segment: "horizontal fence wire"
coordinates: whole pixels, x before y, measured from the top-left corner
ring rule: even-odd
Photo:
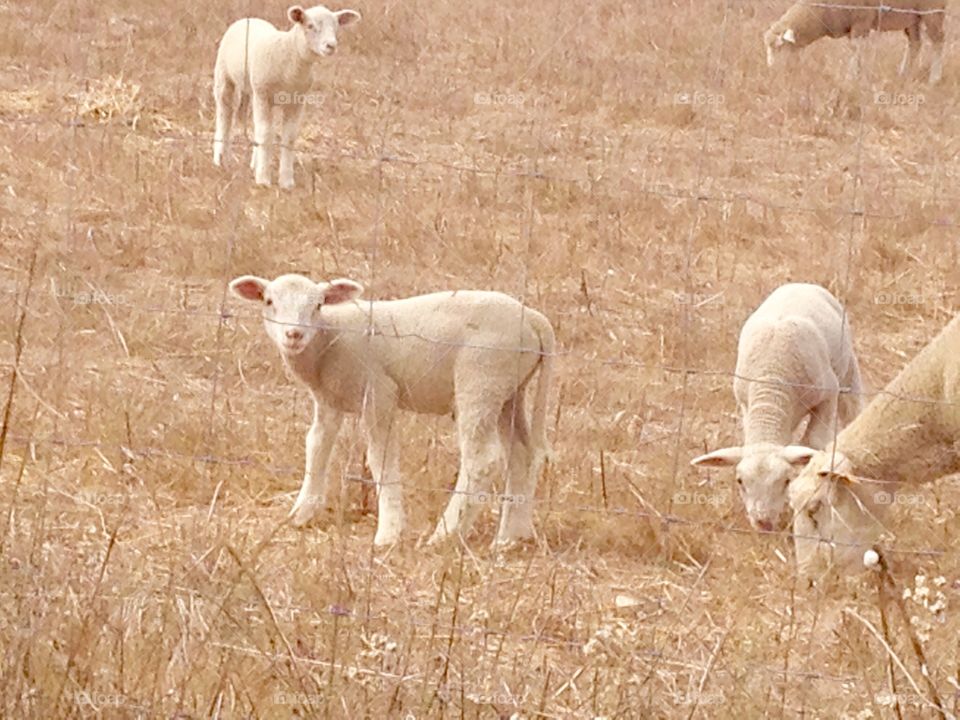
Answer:
[[[571,349],[561,349],[551,352],[527,348],[465,342],[455,342],[418,333],[403,333],[367,327],[346,327],[331,323],[289,323],[270,320],[270,322],[287,327],[308,328],[321,331],[332,331],[366,337],[380,337],[392,340],[415,340],[444,347],[457,348],[484,349],[554,358],[578,360],[595,364],[683,375],[726,378],[764,386],[821,391],[835,391],[835,387],[807,383],[786,381],[774,378],[755,377],[733,370],[698,367],[686,367],[674,364],[654,363],[628,358],[605,358]],[[142,306],[126,302],[111,302],[109,307],[120,307],[134,312],[208,317],[220,320],[262,321],[262,315],[214,309],[196,310],[156,306]],[[885,387],[875,390],[840,387],[840,394],[866,398],[888,397],[899,401],[948,407],[960,406],[960,400],[950,400],[940,397],[908,395],[891,391]],[[18,293],[14,290],[0,288],[0,294],[14,295],[16,304],[20,306]],[[370,300],[358,300],[360,307],[378,302]],[[225,347],[209,354],[230,352]],[[13,367],[10,363],[0,361],[0,366]],[[21,358],[21,366],[31,366]],[[255,390],[253,391],[280,397],[275,393],[267,393]],[[204,354],[197,354],[190,357],[202,358]],[[163,356],[151,360],[165,360]],[[97,303],[90,303],[91,308]]]
[[[928,9],[918,8],[914,9],[899,7],[895,7],[881,3],[867,4],[869,3],[854,4],[836,3],[814,2],[810,0],[800,0],[799,4],[804,6],[831,9],[839,9],[859,11],[865,10],[882,14],[887,13],[894,13],[907,14],[913,16],[925,16],[939,14],[946,14],[946,8],[934,8]]]
[[[140,446],[132,447],[120,443],[57,437],[40,437],[20,434],[14,430],[8,439],[26,447],[50,445],[72,448],[92,448],[116,450],[122,453],[130,460],[141,458],[163,458],[200,464],[255,468],[269,473],[276,478],[289,477],[302,477],[302,470],[292,465],[273,465],[249,456],[225,457],[210,454],[177,452],[161,447]],[[760,531],[723,524],[715,521],[696,520],[657,511],[634,510],[621,507],[608,507],[563,503],[562,507],[556,507],[549,500],[540,498],[523,498],[524,502],[532,503],[542,514],[562,516],[572,511],[615,517],[628,517],[657,522],[664,526],[674,525],[700,527],[723,533],[752,536],[758,534],[771,537],[814,540],[819,538],[784,530]],[[429,488],[402,482],[405,492],[465,496],[488,502],[516,502],[518,498],[493,491],[465,491],[452,488]],[[947,551],[934,548],[912,548],[878,543],[877,548],[893,554],[933,557],[945,556]],[[345,481],[377,487],[373,479],[347,472],[342,477]],[[863,543],[833,540],[835,546],[857,547]]]
[[[372,167],[384,164],[437,168],[453,172],[489,177],[505,177],[536,180],[582,187],[606,182],[606,180],[586,175],[579,177],[557,175],[542,171],[517,169],[513,167],[482,167],[433,159],[410,157],[386,153],[376,155],[351,152],[316,153],[293,147],[299,158],[316,162],[335,163],[348,160],[368,164]],[[727,205],[740,202],[752,203],[767,210],[798,214],[820,215],[825,214],[841,217],[859,217],[881,221],[900,221],[916,218],[916,213],[888,213],[830,205],[818,206],[771,201],[746,192],[704,192],[657,182],[630,188],[639,194],[677,201],[695,201]],[[100,131],[108,128],[119,129],[123,126],[76,120],[55,120],[39,117],[35,118],[0,118],[0,125],[53,125],[66,129]],[[156,137],[142,136],[159,142],[195,145],[212,142],[213,132],[203,131],[189,135],[166,132]],[[932,218],[927,223],[933,227],[960,228],[960,222],[942,218]],[[231,142],[248,150],[257,146],[251,138],[239,137]],[[636,168],[604,165],[604,171],[615,170],[627,172]],[[282,143],[275,143],[271,146],[278,149],[285,147]],[[953,198],[939,198],[944,202]]]

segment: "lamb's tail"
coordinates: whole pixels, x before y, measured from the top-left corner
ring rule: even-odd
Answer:
[[[543,464],[553,456],[547,437],[546,426],[550,393],[556,356],[556,340],[554,331],[548,319],[539,313],[531,313],[529,317],[540,341],[539,373],[533,403],[531,419],[531,449],[533,454],[531,471],[538,477]]]

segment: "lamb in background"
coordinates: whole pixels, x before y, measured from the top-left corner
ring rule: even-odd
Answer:
[[[789,496],[794,515],[795,547],[799,571],[809,575],[822,561],[843,570],[862,568],[864,553],[875,542],[880,528],[877,510],[892,503],[893,491],[899,483],[923,484],[960,471],[960,362],[960,316],[954,319],[878,394],[855,420],[839,433],[835,443],[815,455],[790,485]]]
[[[279,185],[286,189],[294,186],[294,148],[305,104],[312,86],[312,67],[318,57],[329,56],[336,50],[338,29],[358,21],[361,15],[353,10],[332,11],[319,5],[306,10],[296,4],[288,9],[288,16],[293,25],[288,31],[281,31],[265,20],[252,18],[238,20],[227,29],[219,45],[214,72],[214,96],[216,107],[216,125],[213,154],[214,165],[221,166],[228,155],[230,139],[235,119],[253,102],[254,147],[251,162],[257,185],[271,185],[272,148],[274,141],[274,110],[279,109],[282,114]]]
[[[533,506],[536,485],[548,452],[546,417],[555,348],[554,331],[544,315],[501,293],[480,291],[443,292],[390,301],[357,301],[362,286],[346,279],[317,283],[299,275],[284,275],[270,281],[253,276],[238,277],[229,284],[236,296],[261,304],[267,334],[276,345],[287,368],[309,389],[315,402],[314,420],[306,439],[306,469],[303,484],[290,516],[297,526],[305,524],[326,504],[326,473],[333,445],[345,413],[360,414],[368,437],[368,461],[379,490],[376,546],[398,541],[404,522],[399,461],[401,437],[396,423],[399,409],[418,413],[455,415],[461,456],[457,486],[431,539],[432,543],[467,529],[501,468],[505,449],[508,465],[497,543],[505,543],[534,537]],[[529,420],[525,407],[525,389],[540,370]]]
[[[934,53],[929,76],[930,85],[941,80],[944,44],[945,0],[827,0],[819,2],[801,0],[789,8],[763,35],[768,65],[773,66],[776,54],[785,50],[802,48],[824,37],[837,38],[847,36],[853,39],[864,38],[872,31],[902,31],[907,35],[908,44],[898,72],[903,76],[916,60],[922,45],[921,32],[924,28],[934,48]],[[856,54],[851,60],[850,73],[856,69]],[[864,6],[860,9],[849,6]]]
[[[805,464],[813,454],[834,439],[837,419],[842,427],[851,421],[861,409],[861,379],[849,326],[840,302],[828,291],[817,284],[786,284],[774,290],[744,323],[739,340],[734,393],[742,417],[744,434],[743,445],[720,449],[693,459],[691,465],[710,467],[736,466],[736,478],[750,521],[754,527],[768,532],[782,526],[779,519],[787,502],[787,487],[793,466]],[[800,445],[789,444],[802,421],[810,417]]]

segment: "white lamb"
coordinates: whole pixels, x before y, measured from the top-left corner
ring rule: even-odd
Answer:
[[[801,0],[792,6],[765,32],[764,39],[768,65],[773,65],[776,54],[786,49],[802,48],[823,37],[837,38],[847,36],[854,39],[866,37],[872,31],[904,31],[909,43],[900,66],[900,74],[904,75],[915,61],[921,49],[921,30],[925,29],[934,49],[934,57],[930,68],[929,81],[933,85],[941,79],[944,41],[945,0],[857,0],[853,2]],[[851,58],[851,69],[856,67],[856,58]],[[831,3],[842,7],[830,7]]]
[[[841,426],[850,422],[861,409],[861,380],[849,326],[839,301],[819,284],[787,284],[774,290],[743,325],[739,340],[734,394],[743,419],[744,445],[719,449],[691,460],[691,465],[711,467],[736,466],[736,478],[749,519],[754,527],[768,532],[783,526],[779,520],[787,501],[787,488],[792,466],[806,463],[815,452],[833,440],[838,419]],[[797,429],[806,416],[810,418],[799,446],[790,444]]]
[[[227,157],[233,125],[238,115],[253,103],[254,147],[251,163],[257,184],[270,186],[275,109],[282,112],[279,184],[284,189],[294,186],[294,147],[308,94],[312,87],[312,67],[316,59],[333,53],[337,46],[337,30],[361,19],[355,10],[332,11],[319,5],[306,10],[299,6],[290,7],[287,14],[293,25],[289,31],[281,31],[265,20],[252,18],[238,20],[228,28],[219,45],[214,74],[214,96],[216,107],[216,125],[213,153],[214,164],[220,167]]]
[[[310,391],[316,404],[313,422],[306,439],[306,469],[303,484],[290,516],[301,527],[326,505],[326,473],[331,453],[344,413],[360,413],[368,437],[367,455],[379,492],[376,546],[398,541],[404,521],[399,463],[401,436],[395,421],[400,410],[432,414],[455,414],[461,458],[457,485],[430,542],[467,530],[501,466],[505,449],[508,465],[497,542],[505,543],[534,537],[533,506],[535,487],[547,454],[546,416],[555,347],[554,329],[542,314],[501,293],[481,291],[443,292],[390,301],[356,301],[363,287],[348,279],[316,283],[300,275],[283,275],[271,281],[252,276],[238,277],[229,284],[235,295],[261,304],[267,333],[276,345],[286,366]],[[529,421],[524,406],[525,390],[539,368],[539,376]]]
[[[860,568],[864,553],[877,538],[879,527],[878,509],[892,503],[894,489],[901,483],[919,485],[960,471],[960,362],[960,315],[952,321],[876,396],[857,418],[838,435],[835,444],[816,454],[791,484],[789,492],[794,518],[795,546],[799,570],[808,575],[823,561],[845,571]]]

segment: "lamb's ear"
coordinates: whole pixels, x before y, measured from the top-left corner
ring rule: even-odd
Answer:
[[[344,27],[359,21],[361,17],[360,13],[356,11],[348,9],[340,10],[335,13],[340,27]]]
[[[304,8],[298,5],[294,5],[289,8],[287,12],[289,20],[296,24],[303,23],[306,17]]]
[[[826,498],[831,504],[837,504],[841,491],[851,494],[856,503],[862,510],[866,508],[865,502],[869,502],[870,493],[866,492],[875,481],[868,478],[846,473],[828,470],[821,470],[817,476],[827,483],[826,487],[821,486],[822,497]],[[882,505],[889,504],[890,500],[884,500],[883,497],[893,497],[884,491],[874,492],[872,501]]]
[[[257,301],[262,301],[264,297],[264,292],[269,282],[259,277],[248,275],[235,278],[228,286],[232,292],[239,297],[246,300]]]
[[[862,484],[862,479],[857,476],[839,472],[835,470],[824,469],[817,472],[819,478],[838,485],[847,485],[852,486]]]
[[[324,304],[339,304],[353,300],[360,296],[363,291],[363,286],[351,280],[342,278],[333,280],[324,287]]]
[[[796,44],[796,38],[795,33],[793,28],[787,28],[781,36],[781,40],[785,43]]]
[[[843,484],[853,488],[882,487],[891,484],[884,481],[880,481],[873,478],[857,475],[852,473],[835,470],[824,469],[818,472],[818,477],[831,481],[838,484]]]
[[[815,455],[817,451],[809,447],[796,445],[790,445],[784,447],[781,451],[781,456],[789,463],[793,465],[798,465],[805,464]]]
[[[695,458],[691,461],[691,465],[695,466],[712,467],[722,467],[735,465],[739,463],[743,456],[743,451],[742,447],[731,447],[717,450],[712,452]]]

